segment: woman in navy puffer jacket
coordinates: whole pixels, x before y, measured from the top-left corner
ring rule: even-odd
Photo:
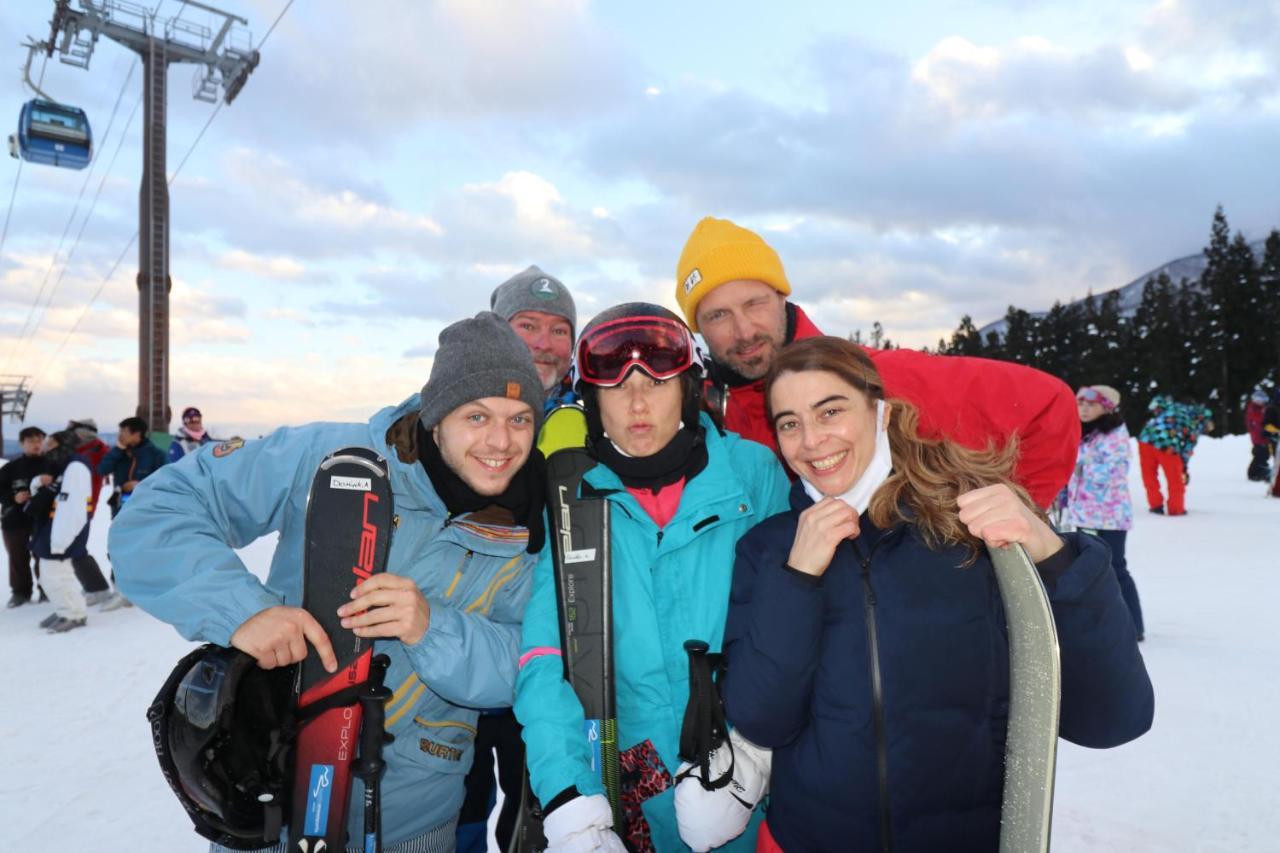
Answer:
[[[1088,536],[1055,534],[1009,477],[1017,447],[981,453],[916,436],[914,409],[900,400],[885,401],[876,368],[857,347],[839,338],[813,338],[784,349],[768,379],[766,397],[784,458],[800,478],[791,494],[791,510],[760,523],[739,544],[725,644],[728,667],[723,690],[729,720],[746,739],[773,750],[770,805],[757,850],[994,851],[998,846],[1009,692],[1008,635],[995,576],[983,546],[1020,542],[1034,561],[1049,592],[1059,636],[1062,665],[1061,736],[1084,746],[1106,748],[1132,740],[1150,728],[1154,698],[1130,618],[1102,544]]]

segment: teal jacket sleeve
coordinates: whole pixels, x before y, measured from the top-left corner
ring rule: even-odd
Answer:
[[[572,785],[583,795],[602,794],[603,788],[597,775],[591,771],[590,754],[585,734],[583,709],[572,687],[564,677],[551,550],[548,544],[543,550],[534,574],[533,589],[525,612],[519,673],[516,684],[515,714],[524,728],[527,767],[535,796],[544,804]]]
[[[263,609],[280,604],[300,605],[301,565],[288,566],[265,585],[247,569],[234,550],[268,533],[282,530],[291,517],[301,524],[311,477],[322,453],[317,453],[304,430],[284,428],[267,437],[221,453],[199,453],[182,465],[166,465],[141,483],[110,529],[109,550],[121,592],[148,613],[173,625],[184,638],[228,645],[232,634],[244,621]]]
[[[522,553],[499,568],[482,597],[460,608],[435,599],[427,599],[431,612],[428,630],[420,642],[404,648],[416,672],[441,697],[454,704],[476,708],[509,707],[514,699],[522,620],[532,584],[531,556]]]

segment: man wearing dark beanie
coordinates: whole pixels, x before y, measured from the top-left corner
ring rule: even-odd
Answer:
[[[445,328],[426,386],[401,404],[380,411],[366,424],[320,423],[278,430],[262,440],[225,442],[181,465],[167,465],[138,485],[129,503],[139,505],[114,520],[109,543],[121,590],[142,609],[171,624],[186,638],[239,648],[268,669],[301,661],[311,645],[332,671],[333,647],[314,617],[300,607],[307,493],[318,464],[333,450],[352,445],[369,446],[387,459],[397,517],[385,571],[358,584],[353,600],[337,610],[346,626],[375,641],[374,652],[390,656],[385,728],[395,739],[386,745],[382,795],[382,829],[386,853],[452,849],[458,812],[464,798],[462,769],[470,763],[478,709],[512,704],[521,619],[544,534],[542,457],[532,448],[542,416],[543,390],[528,349],[500,316],[485,312]],[[274,531],[280,538],[265,582],[247,570],[233,549]],[[363,838],[360,808],[348,815],[349,838]]]
[[[571,363],[576,325],[576,308],[573,298],[564,284],[534,264],[496,287],[489,302],[493,311],[509,323],[531,351],[545,394],[544,411],[549,411],[559,405],[577,402],[568,374]]]

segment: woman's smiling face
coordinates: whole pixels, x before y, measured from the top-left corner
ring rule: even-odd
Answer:
[[[876,439],[876,408],[869,396],[830,371],[815,370],[783,373],[771,385],[770,400],[779,447],[786,462],[795,472],[825,495],[841,495],[848,491],[864,473],[874,455]]]

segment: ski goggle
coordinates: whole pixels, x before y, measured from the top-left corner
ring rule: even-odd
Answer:
[[[1095,389],[1091,387],[1084,387],[1077,393],[1076,398],[1078,402],[1086,402],[1100,404],[1105,410],[1112,410],[1116,407],[1112,402]]]
[[[628,317],[604,323],[584,334],[577,347],[577,372],[581,381],[600,386],[613,386],[621,383],[632,367],[639,367],[654,379],[661,380],[669,379],[689,369],[695,362],[695,343],[689,330],[681,322],[661,317]]]

